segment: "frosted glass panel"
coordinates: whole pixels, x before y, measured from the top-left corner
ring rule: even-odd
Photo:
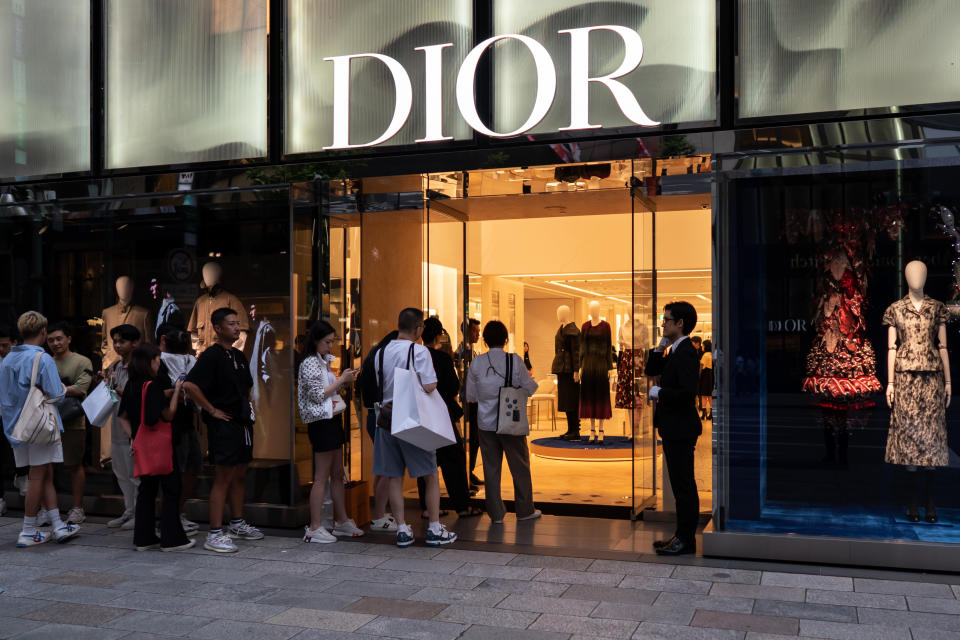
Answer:
[[[266,156],[267,143],[267,0],[107,0],[107,166],[111,168],[225,160]]]
[[[716,29],[715,0],[638,0],[587,2],[572,0],[552,0],[548,2],[500,0],[494,3],[494,29],[497,34],[520,34],[531,36],[549,51],[557,71],[557,92],[550,113],[532,132],[554,131],[571,123],[570,100],[571,35],[556,33],[563,29],[605,25],[626,26],[639,33],[643,43],[643,60],[637,68],[620,79],[633,93],[649,119],[665,123],[715,120],[716,90]],[[532,56],[523,44],[511,40],[498,42],[493,47],[495,130],[501,132],[515,131],[527,118],[533,108],[536,73]],[[613,73],[624,59],[624,45],[619,36],[608,31],[591,32],[589,72],[591,77]],[[590,83],[590,123],[607,128],[636,126],[622,114],[610,90],[598,83]]]
[[[371,53],[386,54],[402,64],[411,81],[413,100],[410,116],[401,130],[380,146],[411,144],[424,136],[425,53],[414,48],[446,43],[455,45],[442,50],[443,135],[459,139],[469,138],[472,132],[459,115],[453,93],[459,66],[472,45],[472,24],[473,4],[471,0],[425,0],[416,2],[372,0],[287,0],[286,153],[318,152],[333,142],[333,90],[334,64],[324,57]],[[349,141],[353,145],[367,143],[380,137],[389,126],[394,111],[395,93],[393,76],[382,62],[368,58],[351,60],[350,79]]]
[[[6,0],[0,3],[0,139],[0,178],[6,178],[90,170],[90,0]]]
[[[960,23],[960,2],[953,0],[777,0],[740,0],[740,117],[754,117],[960,101],[960,48],[957,43],[957,27]]]

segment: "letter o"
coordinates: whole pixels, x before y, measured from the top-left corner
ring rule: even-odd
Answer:
[[[557,85],[556,70],[548,51],[538,42],[532,38],[518,34],[505,34],[488,38],[473,48],[465,58],[458,74],[456,85],[456,96],[459,109],[465,121],[476,131],[490,137],[503,138],[520,135],[537,125],[548,114],[554,99]],[[525,45],[532,54],[537,72],[537,90],[535,103],[528,119],[517,130],[507,133],[498,133],[487,127],[480,118],[476,108],[475,96],[473,91],[477,66],[486,49],[496,42],[505,39],[514,39]]]

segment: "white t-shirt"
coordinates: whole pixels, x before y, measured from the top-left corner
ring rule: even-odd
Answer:
[[[414,370],[419,373],[421,384],[426,385],[437,383],[437,377],[429,350],[425,346],[403,339],[398,339],[390,342],[383,350],[383,403],[393,402],[393,389],[394,369],[406,367],[410,345],[414,344],[414,353],[411,365]],[[380,369],[380,356],[378,352],[374,357],[375,369],[379,377]]]

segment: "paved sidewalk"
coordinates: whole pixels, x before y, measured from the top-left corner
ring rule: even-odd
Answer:
[[[136,552],[131,547],[132,534],[85,522],[80,535],[65,545],[47,544],[27,550],[13,547],[20,519],[0,518],[0,624],[0,638],[81,640],[126,638],[144,640],[172,637],[235,640],[385,638],[428,640],[501,638],[515,640],[582,638],[617,638],[755,640],[818,638],[878,640],[960,640],[960,576],[723,561],[686,557],[676,563],[631,561],[635,554],[579,551],[564,557],[559,550],[515,545],[508,551],[484,551],[485,543],[463,542],[446,549],[396,548],[385,535],[327,545],[304,545],[289,531],[255,542],[240,542],[241,552],[222,556],[198,548],[182,553]]]

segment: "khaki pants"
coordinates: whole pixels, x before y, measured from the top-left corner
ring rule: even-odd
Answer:
[[[118,419],[114,415],[111,419],[111,449],[112,469],[123,496],[125,510],[132,513],[135,509],[137,490],[140,483],[138,478],[134,478],[134,461],[130,451],[131,442],[122,429]]]
[[[506,510],[501,495],[501,478],[502,460],[505,455],[513,481],[514,489],[515,511],[518,517],[530,516],[535,510],[532,495],[532,483],[530,468],[529,453],[526,436],[498,435],[493,431],[478,430],[484,475],[486,502],[486,510],[493,521],[503,520]]]

